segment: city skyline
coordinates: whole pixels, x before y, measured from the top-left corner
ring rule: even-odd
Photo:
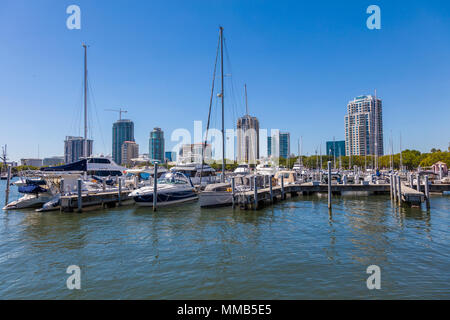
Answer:
[[[165,150],[171,150],[176,143],[170,136],[176,128],[184,128],[192,132],[194,120],[206,121],[211,77],[219,24],[223,26],[237,89],[247,83],[251,94],[249,98],[253,115],[259,119],[262,128],[289,131],[293,140],[303,137],[303,154],[313,154],[320,144],[335,136],[339,141],[345,138],[341,120],[345,114],[345,105],[352,97],[377,91],[384,104],[384,144],[388,145],[388,134],[392,131],[395,145],[393,150],[398,153],[400,133],[403,148],[429,152],[431,148],[447,149],[450,130],[448,125],[450,97],[449,88],[450,63],[447,58],[450,52],[450,45],[443,40],[450,36],[449,22],[442,7],[450,5],[431,1],[424,5],[413,1],[404,9],[402,4],[380,1],[383,22],[381,30],[369,30],[365,25],[367,7],[355,1],[340,4],[325,2],[320,4],[290,3],[289,8],[272,4],[261,6],[231,1],[226,3],[172,4],[139,4],[125,7],[119,3],[112,4],[107,15],[102,7],[85,1],[79,1],[83,19],[81,30],[68,30],[65,25],[67,5],[53,1],[43,1],[38,4],[20,1],[6,1],[3,12],[14,11],[16,18],[2,14],[0,21],[0,38],[6,49],[0,53],[0,63],[5,77],[0,77],[0,84],[6,93],[0,97],[1,109],[20,110],[22,124],[35,133],[27,138],[16,132],[16,122],[4,117],[0,120],[0,144],[8,144],[10,160],[17,161],[22,158],[36,158],[39,148],[41,157],[62,155],[64,136],[81,136],[83,61],[82,42],[88,43],[89,113],[89,138],[95,139],[93,154],[112,154],[109,130],[115,116],[103,110],[125,105],[136,126],[136,142],[142,146],[148,145],[148,132],[155,126],[162,127],[167,134]],[[230,116],[235,113],[244,114],[243,89],[236,90],[236,102],[232,98],[227,76],[225,91],[226,127],[233,128],[235,120]],[[424,121],[424,116],[437,114],[431,121]]]

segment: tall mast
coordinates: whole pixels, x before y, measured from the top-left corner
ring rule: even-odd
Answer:
[[[83,152],[83,156],[86,157],[88,156],[87,147],[87,48],[86,44],[83,43],[84,53],[84,141]]]
[[[222,180],[225,181],[225,138],[224,117],[224,78],[223,57],[223,27],[220,27],[220,32],[221,54],[221,93],[222,115]]]

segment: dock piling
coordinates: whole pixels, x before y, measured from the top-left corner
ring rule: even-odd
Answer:
[[[400,175],[397,176],[398,184],[398,205],[400,206],[402,203],[402,198],[401,183],[401,179]]]
[[[393,196],[394,204],[397,200],[397,175],[395,174],[393,174]]]
[[[281,199],[284,200],[285,198],[284,182],[284,177],[282,173],[281,176]]]
[[[257,209],[258,209],[258,194],[257,181],[257,177],[255,174],[254,179],[254,208]]]
[[[11,173],[11,165],[7,165],[7,180],[5,196],[5,207],[8,204],[9,200],[10,185]]]
[[[270,201],[272,205],[273,202],[273,192],[272,179],[272,175],[268,176],[270,177],[269,185],[270,197]]]
[[[158,166],[158,162],[155,162],[154,165],[154,178],[153,195],[153,211],[156,211],[157,203],[157,178]]]
[[[424,185],[425,191],[424,189],[425,194],[426,206],[428,210],[430,207],[430,201],[429,194],[428,175],[425,175],[425,187]]]
[[[418,171],[417,176],[417,191],[421,192],[420,191],[420,175]]]
[[[118,206],[121,206],[121,201],[122,185],[122,180],[119,176],[118,179]]]
[[[390,180],[390,197],[392,201],[393,199],[393,174],[390,174],[389,178]]]
[[[77,183],[77,206],[78,212],[82,212],[82,179],[80,178],[78,178]]]
[[[235,205],[235,177],[232,177],[231,179],[232,195],[232,206],[234,209]]]
[[[328,208],[331,209],[331,161],[328,161]]]
[[[64,190],[65,187],[64,182],[64,178],[61,178],[60,183],[60,193],[62,196],[65,195]]]

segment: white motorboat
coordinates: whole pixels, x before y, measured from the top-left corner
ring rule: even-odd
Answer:
[[[157,206],[165,206],[199,199],[192,183],[185,175],[179,172],[173,173],[171,172],[164,175],[157,180]],[[133,191],[128,195],[133,198],[136,204],[140,206],[153,206],[153,199],[154,187],[153,186],[146,186]]]
[[[274,175],[276,172],[276,168],[271,166],[272,165],[265,163],[267,164],[260,164],[256,166],[256,170],[257,174],[264,175]]]
[[[216,171],[210,166],[206,164],[202,164],[192,163],[186,164],[178,164],[170,169],[171,173],[179,172],[190,178],[194,186],[200,185],[204,186],[213,183],[217,181]]]
[[[212,184],[206,186],[205,190],[199,194],[199,201],[201,207],[210,207],[227,206],[232,205],[232,192],[230,183],[218,183]]]
[[[234,173],[239,174],[245,175],[250,174],[250,166],[247,164],[240,164],[234,171]]]
[[[52,199],[53,195],[49,193],[41,193],[37,194],[26,194],[17,200],[13,201],[9,203],[4,207],[3,206],[3,210],[12,210],[17,209],[34,208],[39,207],[41,206]]]

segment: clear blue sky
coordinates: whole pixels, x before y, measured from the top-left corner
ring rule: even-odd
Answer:
[[[312,154],[321,141],[344,138],[344,118],[347,102],[355,96],[377,92],[384,105],[384,133],[387,141],[392,130],[397,151],[401,131],[404,147],[427,151],[434,147],[447,149],[450,139],[450,1],[210,1],[159,1],[1,0],[0,8],[0,144],[8,144],[10,158],[36,157],[39,149],[41,157],[63,154],[64,136],[82,134],[81,121],[83,68],[83,40],[89,44],[89,76],[95,103],[90,103],[94,153],[111,153],[111,125],[119,116],[103,109],[125,106],[129,113],[125,116],[135,121],[135,137],[143,152],[148,152],[148,137],[152,127],[159,126],[166,132],[166,150],[174,145],[169,134],[178,127],[193,130],[193,120],[203,120],[206,124],[212,73],[218,36],[218,26],[223,25],[232,68],[232,76],[238,95],[237,107],[227,103],[227,127],[232,128],[236,113],[243,113],[242,90],[244,82],[248,85],[250,113],[258,117],[262,128],[276,128],[291,133],[292,152],[297,152],[297,139],[303,135],[304,153]],[[67,30],[66,25],[66,7],[74,3],[81,7],[81,30]],[[369,30],[366,26],[366,8],[372,4],[380,5],[382,30]],[[213,124],[219,125],[216,113]]]

